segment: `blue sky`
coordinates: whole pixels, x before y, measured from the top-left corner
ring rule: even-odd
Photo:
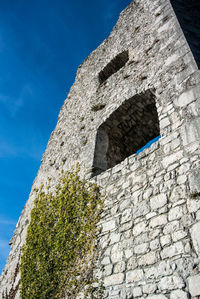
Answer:
[[[46,147],[50,134],[55,127],[59,111],[74,80],[77,67],[110,33],[118,18],[120,13],[132,0],[75,0],[71,1],[63,0],[6,0],[0,0],[0,125],[0,272],[4,266],[9,252],[8,242],[11,237],[20,214],[30,192],[32,183],[37,173],[42,155]]]

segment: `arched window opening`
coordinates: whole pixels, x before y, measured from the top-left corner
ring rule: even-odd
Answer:
[[[119,70],[125,65],[129,58],[128,51],[124,51],[116,56],[113,60],[111,60],[99,74],[99,83],[101,84],[107,80],[108,78]]]
[[[170,0],[173,7],[175,13],[179,22],[186,39],[191,50],[198,67],[199,69],[200,67],[200,1],[198,0]]]
[[[146,91],[146,92],[135,96],[127,100],[116,110],[108,118],[99,128],[97,132],[96,142],[93,165],[93,176],[98,174],[116,165],[129,156],[137,152],[149,142],[160,135],[159,123],[154,94],[150,91]]]

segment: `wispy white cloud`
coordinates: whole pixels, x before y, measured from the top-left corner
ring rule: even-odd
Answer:
[[[23,105],[26,98],[28,97],[32,97],[32,95],[33,93],[31,88],[30,85],[26,84],[27,85],[24,85],[19,95],[16,99],[12,99],[12,106],[10,110],[12,116],[15,117],[15,116]]]
[[[18,96],[16,97],[8,95],[2,94],[0,94],[0,103],[4,105],[10,116],[13,118],[16,116],[19,111],[23,106],[26,99],[32,97],[33,93],[33,91],[30,84],[25,84],[22,88]]]

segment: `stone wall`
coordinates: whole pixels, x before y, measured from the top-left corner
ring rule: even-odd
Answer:
[[[68,169],[78,161],[81,167],[81,175],[89,179],[95,180],[99,183],[106,195],[105,210],[99,225],[102,229],[99,241],[99,259],[95,275],[103,278],[105,286],[105,298],[132,298],[171,299],[200,298],[200,272],[199,265],[200,243],[199,231],[200,227],[200,158],[200,72],[180,27],[169,0],[135,0],[122,13],[110,36],[88,57],[78,69],[76,79],[60,112],[57,125],[51,136],[29,198],[18,222],[11,244],[11,251],[5,268],[0,279],[0,297],[6,289],[8,294],[15,292],[13,298],[19,298],[18,284],[20,279],[18,270],[21,246],[25,243],[26,232],[34,199],[34,190],[42,184],[46,185],[51,177],[51,187],[53,190],[61,168]],[[137,149],[157,134],[161,135],[159,141],[143,152],[136,154]]]
[[[185,153],[181,146],[181,137],[174,134],[172,138],[164,137],[140,154],[131,156],[120,164],[98,176],[96,180],[103,188],[107,196],[104,213],[100,225],[102,230],[100,237],[101,257],[98,268],[103,270],[97,275],[103,275],[106,292],[105,298],[154,298],[161,299],[168,298],[172,299],[177,298],[184,299],[191,295],[195,298],[200,295],[199,255],[200,251],[200,196],[196,192],[199,185],[194,182],[194,172],[199,163],[199,156],[193,154],[199,145],[197,142],[191,149],[191,155]],[[165,152],[166,148],[173,148],[173,153],[169,155]]]

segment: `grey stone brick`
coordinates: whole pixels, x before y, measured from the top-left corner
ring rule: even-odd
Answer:
[[[183,215],[183,208],[181,206],[177,206],[177,207],[170,209],[168,216],[169,220],[170,221],[171,221],[181,218]]]
[[[159,289],[159,290],[163,291],[161,290],[167,290],[167,291],[176,289],[180,289],[184,287],[185,285],[183,280],[180,276],[176,276],[175,275],[171,276],[165,277],[161,279],[158,285]]]
[[[152,210],[155,210],[162,207],[167,204],[167,198],[166,194],[163,193],[151,198],[150,201],[150,205]]]
[[[161,215],[155,217],[150,220],[150,227],[155,228],[155,227],[165,225],[167,222],[167,215],[165,214]]]
[[[123,283],[124,279],[124,274],[122,273],[117,273],[119,274],[114,274],[107,277],[105,277],[104,281],[104,285],[107,286],[117,285]]]
[[[144,278],[144,274],[142,270],[138,269],[137,270],[129,271],[126,273],[126,283],[135,282],[137,282],[143,279]]]
[[[194,296],[199,296],[200,294],[200,275],[194,275],[196,276],[191,276],[188,278],[189,286],[189,290],[191,295]]]
[[[142,296],[142,291],[141,287],[137,287],[133,289],[133,294],[134,298],[136,298]]]
[[[170,295],[170,299],[188,299],[188,293],[185,292],[181,290],[174,290],[176,291],[172,291]]]
[[[142,256],[142,257],[138,259],[138,262],[139,266],[150,265],[151,265],[157,262],[157,259],[156,252],[152,251],[152,252],[147,253]]]
[[[184,247],[182,242],[177,242],[170,246],[166,247],[161,251],[161,255],[162,259],[170,258],[177,255],[185,253],[184,252]]]
[[[200,256],[200,222],[199,222],[195,224],[194,224],[191,229],[190,232],[191,230],[191,234],[193,245],[198,255]]]

